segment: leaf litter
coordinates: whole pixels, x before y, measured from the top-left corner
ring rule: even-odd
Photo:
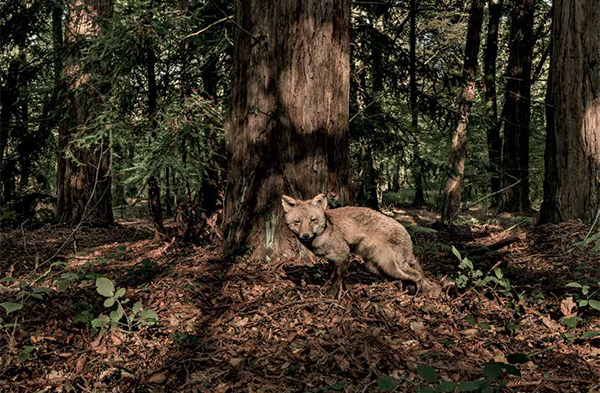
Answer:
[[[579,245],[590,228],[576,222],[536,227],[526,224],[509,230],[521,240],[503,248],[472,258],[483,271],[496,265],[503,269],[520,301],[491,292],[470,290],[435,300],[410,296],[398,283],[372,276],[357,263],[353,263],[340,300],[330,299],[321,293],[330,273],[328,265],[294,258],[262,264],[241,259],[233,263],[222,256],[214,244],[206,247],[169,242],[155,243],[148,222],[130,220],[110,229],[84,228],[56,260],[65,264],[35,266],[53,254],[69,233],[68,229],[49,225],[25,235],[18,231],[1,233],[0,266],[3,276],[36,281],[34,285],[52,288],[43,298],[24,301],[24,309],[11,314],[1,314],[5,323],[15,317],[19,325],[1,329],[0,391],[15,392],[55,391],[166,392],[363,392],[392,391],[411,392],[440,383],[475,381],[482,377],[483,364],[504,364],[518,353],[528,356],[519,366],[520,376],[507,375],[503,389],[510,392],[594,392],[600,381],[599,335],[583,338],[586,332],[600,328],[600,319],[594,309],[578,307],[566,283],[590,281],[596,291],[600,257]],[[454,244],[465,255],[506,238],[511,224],[469,224],[458,225],[453,231],[418,231],[413,234],[416,249],[428,273],[439,277],[456,275],[458,262],[449,247]],[[124,296],[132,304],[139,301],[159,315],[159,324],[135,329],[109,329],[103,334],[95,334],[89,324],[73,322],[84,310],[94,317],[103,312],[103,298],[96,292],[94,281],[104,276],[126,290]],[[17,281],[0,282],[0,302],[17,301]],[[79,276],[60,292],[51,280],[68,272]],[[567,327],[560,321],[574,317],[582,319],[575,327]]]

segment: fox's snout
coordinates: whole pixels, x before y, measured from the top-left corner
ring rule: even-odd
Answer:
[[[310,233],[303,233],[299,234],[300,239],[304,241],[307,241],[311,239],[313,235]]]

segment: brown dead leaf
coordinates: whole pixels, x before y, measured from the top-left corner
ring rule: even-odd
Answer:
[[[164,382],[167,378],[166,374],[163,371],[162,373],[158,373],[151,376],[148,380],[149,384],[150,383],[160,384]]]
[[[414,321],[409,324],[409,325],[412,331],[413,330],[417,335],[421,335],[426,329],[422,322],[420,321]]]
[[[568,297],[562,301],[560,306],[561,310],[561,311],[566,318],[569,318],[577,315],[577,307],[572,297]]]

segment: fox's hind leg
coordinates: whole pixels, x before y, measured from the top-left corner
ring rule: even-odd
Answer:
[[[396,250],[390,249],[384,249],[373,254],[374,260],[381,269],[388,275],[399,280],[410,281],[415,284],[417,293],[424,293],[436,297],[441,294],[441,287],[434,283],[429,282],[425,277],[423,271],[413,255],[410,255],[405,258]]]

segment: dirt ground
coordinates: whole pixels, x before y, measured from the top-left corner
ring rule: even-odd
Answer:
[[[497,276],[496,267],[510,283],[510,291],[490,282],[486,287],[470,284],[447,296],[434,300],[408,295],[398,283],[372,276],[354,260],[340,300],[330,299],[321,293],[330,274],[329,266],[319,261],[303,262],[297,258],[259,263],[239,258],[235,262],[223,257],[216,240],[199,246],[172,241],[154,242],[150,223],[143,220],[122,220],[113,228],[83,228],[71,237],[72,229],[48,225],[33,231],[16,230],[0,233],[0,277],[13,277],[0,282],[0,302],[23,304],[23,308],[8,314],[0,307],[0,392],[355,392],[480,391],[489,385],[506,392],[599,392],[600,388],[600,322],[599,312],[579,301],[599,299],[600,255],[592,252],[593,243],[582,245],[591,228],[578,222],[534,227],[535,217],[492,216],[478,210],[462,216],[452,231],[430,229],[436,215],[423,210],[395,210],[392,214],[409,228],[417,253],[428,275],[435,279],[460,275],[459,261],[450,248],[454,245],[484,276]],[[95,285],[98,276],[108,278],[125,291],[121,299],[127,314],[137,300],[159,316],[156,325],[97,330],[89,320],[109,311]],[[591,287],[585,296],[579,288],[565,286],[573,281]]]

